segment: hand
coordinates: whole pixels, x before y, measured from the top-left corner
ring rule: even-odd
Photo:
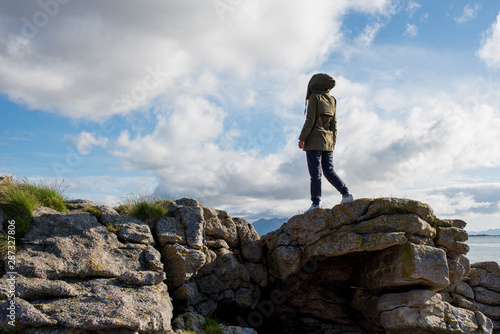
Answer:
[[[333,152],[335,148],[335,144],[334,143],[332,150]]]
[[[299,141],[298,146],[301,150],[302,149],[304,148],[304,141]]]

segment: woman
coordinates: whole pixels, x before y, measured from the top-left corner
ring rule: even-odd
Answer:
[[[326,178],[342,195],[341,203],[350,202],[353,198],[345,184],[334,170],[333,161],[333,152],[335,147],[337,131],[336,122],[336,99],[328,93],[335,85],[335,81],[330,75],[323,73],[319,73],[312,76],[309,82],[306,96],[307,106],[307,114],[305,122],[299,138],[299,148],[306,151],[307,161],[311,182],[310,186],[312,205],[306,212],[320,207],[321,193],[321,181],[322,171]]]

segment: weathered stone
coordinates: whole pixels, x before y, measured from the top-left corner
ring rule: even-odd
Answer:
[[[195,308],[197,312],[204,316],[208,317],[212,315],[217,309],[217,303],[210,299],[201,302],[195,305]]]
[[[105,215],[101,217],[101,221],[105,224],[109,224],[115,226],[118,230],[117,234],[119,239],[125,241],[136,243],[146,244],[150,244],[154,243],[154,241],[150,228],[147,224],[136,218],[132,216],[109,215]]]
[[[173,296],[177,301],[181,301],[185,305],[195,305],[207,298],[199,291],[197,284],[193,281],[188,281],[175,290]]]
[[[172,315],[172,307],[166,285],[161,283],[156,285],[146,285],[139,287],[131,287],[121,284],[115,280],[103,279],[97,279],[77,284],[82,292],[78,297],[50,300],[38,306],[39,311],[46,314],[48,318],[57,320],[57,326],[69,329],[105,332],[117,329],[133,330],[140,333],[169,332]]]
[[[461,264],[464,269],[464,277],[468,277],[470,272],[471,266],[469,259],[464,255],[463,255],[458,258],[459,263]]]
[[[86,213],[73,214],[69,213],[43,213],[52,211],[41,208],[35,211],[32,227],[28,233],[23,239],[24,245],[19,248],[16,255],[17,263],[17,272],[23,276],[31,277],[57,279],[83,277],[117,277],[128,271],[139,270],[143,268],[139,257],[143,250],[135,247],[130,247],[119,242],[116,235],[110,232],[91,215]]]
[[[381,322],[387,334],[396,334],[403,333],[407,334],[434,333],[444,334],[449,333],[491,333],[491,324],[483,317],[477,316],[475,312],[455,307],[446,302],[443,302],[440,295],[427,290],[413,290],[408,292],[402,293],[389,294],[382,296],[378,305],[378,309],[381,313]]]
[[[131,285],[155,285],[160,283],[164,281],[166,277],[164,272],[152,271],[133,271],[122,274],[118,279],[123,283]]]
[[[0,299],[7,299],[11,291],[15,291],[15,296],[25,300],[30,300],[48,298],[57,298],[72,297],[78,295],[78,291],[73,286],[62,280],[50,280],[38,278],[29,278],[19,275],[6,275],[0,279]]]
[[[177,200],[176,199],[175,203],[180,206],[189,206],[196,207],[200,206],[199,202],[196,201],[196,200],[188,198],[182,198]]]
[[[287,246],[281,246],[272,251],[270,258],[272,273],[279,278],[283,280],[294,274],[301,266],[301,253],[299,247]]]
[[[477,332],[478,334],[487,333],[492,333],[494,328],[495,329],[500,329],[499,326],[495,326],[495,322],[488,318],[482,313],[478,311],[475,311],[476,320],[479,328]]]
[[[267,247],[268,251],[271,251],[281,246],[287,246],[294,245],[297,243],[292,243],[292,239],[290,234],[283,230],[283,224],[280,229],[273,231],[272,231],[261,237],[261,239],[265,244]]]
[[[229,252],[229,250],[225,248],[221,248],[217,250],[217,253],[209,249],[205,249],[203,250],[206,254],[206,258],[205,262],[201,268],[199,269],[197,277],[198,276],[204,276],[212,273],[216,265],[216,262],[218,254],[222,254],[224,252]]]
[[[119,215],[119,213],[117,211],[110,207],[106,205],[99,205],[95,207],[101,212],[101,217],[104,215]]]
[[[397,246],[384,250],[370,258],[359,272],[358,277],[359,282],[373,291],[377,291],[399,287],[408,286],[424,286],[433,291],[441,290],[449,285],[448,268],[445,251],[428,246],[424,246],[408,243],[401,246]]]
[[[469,275],[470,279],[468,283],[473,287],[481,286],[493,291],[500,292],[500,276],[491,273],[484,269],[478,268],[471,268]]]
[[[180,244],[186,244],[186,240],[184,228],[179,218],[169,217],[163,217],[156,223],[156,235],[158,239],[160,246],[177,243]]]
[[[462,255],[468,252],[470,247],[464,242],[468,239],[468,235],[466,231],[462,229],[454,227],[437,227],[437,236],[435,240],[436,245],[446,248],[447,252],[447,256],[454,259],[458,259]]]
[[[269,249],[275,249],[271,244],[275,243],[274,239],[283,233],[289,236],[289,241],[287,237],[283,241],[290,245],[309,245],[317,241],[323,237],[330,234],[342,226],[355,222],[371,202],[371,200],[359,200],[335,206],[333,209],[317,209],[298,215],[292,217],[276,231],[270,233],[263,237]]]
[[[434,238],[436,235],[436,230],[428,223],[415,214],[404,214],[400,215],[388,215],[380,216],[370,220],[355,224],[343,226],[339,230],[339,232],[347,232],[349,231],[362,234],[373,233],[405,232],[406,233],[426,237]]]
[[[52,319],[41,312],[25,300],[15,297],[17,298],[0,301],[0,328],[7,329],[14,329],[14,324],[19,328],[34,327],[36,328],[44,326],[49,326],[57,324],[57,320]]]
[[[197,313],[191,312],[186,312],[176,317],[172,322],[172,328],[178,332],[184,333],[186,331],[191,331],[195,333],[200,333],[203,331],[202,326],[205,320],[203,316]]]
[[[179,286],[188,280],[194,275],[196,274],[206,261],[206,256],[202,251],[190,248],[183,245],[175,244],[171,245],[167,245],[163,246],[161,251],[163,256],[168,285],[172,289]]]
[[[474,287],[473,289],[475,298],[474,296],[475,301],[489,305],[496,306],[500,305],[500,293],[492,291],[482,287]]]
[[[252,224],[248,223],[245,219],[234,218],[233,220],[235,223],[237,228],[241,251],[243,258],[248,261],[257,263],[261,261],[262,256],[263,252],[263,244],[260,240],[259,236]]]
[[[420,245],[435,246],[434,241],[432,238],[428,237],[424,237],[407,233],[405,233],[405,236],[408,240],[409,241],[415,244]]]
[[[481,303],[477,301],[473,302],[474,306],[473,310],[479,311],[489,318],[495,320],[500,320],[500,306],[498,305],[494,306]]]
[[[478,309],[477,305],[474,302],[459,294],[454,293],[452,296],[455,303],[457,305],[462,308],[468,309],[473,311],[477,311]]]
[[[250,263],[246,263],[245,265],[250,276],[252,280],[253,280],[261,287],[266,287],[268,283],[268,279],[267,274],[268,276],[267,268],[262,264]]]
[[[235,224],[225,212],[225,214],[221,214],[222,211],[218,211],[202,206],[204,219],[206,224],[205,228],[205,232],[207,236],[211,236],[215,239],[222,239],[226,241],[230,247],[236,247],[238,244],[238,236],[237,229]]]
[[[180,219],[184,227],[185,231],[186,243],[189,247],[199,250],[203,248],[205,237],[205,221],[203,217],[203,211],[201,207],[197,206],[185,206],[180,208],[179,209]]]
[[[150,245],[143,251],[142,255],[144,259],[147,268],[154,271],[163,271],[163,267],[164,267],[163,263],[161,261],[161,253],[152,246]]]
[[[403,232],[383,233],[366,234],[364,235],[353,233],[349,233],[331,234],[310,245],[305,248],[303,262],[314,256],[327,256],[331,257],[345,255],[351,253],[366,251],[375,251],[385,249],[397,245],[404,245],[407,241]]]
[[[429,205],[413,200],[397,198],[379,198],[372,200],[365,214],[358,219],[361,220],[366,220],[375,217],[387,214],[404,214],[411,213],[415,214],[428,223],[432,224],[434,220],[433,210],[431,209]]]
[[[487,262],[478,262],[471,265],[472,268],[476,268],[483,269],[494,275],[499,276],[500,276],[500,267],[498,263],[498,262],[493,261],[489,261]]]
[[[250,282],[250,276],[244,265],[240,263],[232,253],[227,252],[225,253],[219,253],[217,257],[216,264],[214,268],[214,273],[223,281],[226,288],[236,289],[240,286],[242,282]]]
[[[439,227],[452,227],[460,229],[464,229],[466,227],[466,223],[462,220],[454,219],[456,220],[440,220],[440,219],[436,221],[436,226]]]
[[[467,283],[462,281],[456,286],[454,292],[459,294],[469,299],[473,300],[475,295],[474,296],[474,292],[472,289]]]
[[[207,240],[206,243],[207,247],[211,249],[220,249],[222,248],[229,249],[229,246],[225,240],[221,239],[217,239],[215,240]]]
[[[450,283],[449,286],[442,290],[442,292],[450,292],[454,290],[457,285],[461,283],[464,277],[465,270],[463,266],[457,261],[453,259],[447,257],[447,261],[449,270],[449,279]]]
[[[252,291],[248,288],[242,287],[235,292],[234,299],[236,304],[240,307],[245,309],[249,309],[256,305],[256,301],[255,299],[252,295]]]
[[[66,202],[66,206],[69,210],[73,210],[82,209],[88,207],[97,207],[98,205],[94,202],[89,200],[83,199],[75,199],[73,200],[67,200]]]
[[[202,293],[209,295],[213,295],[219,293],[224,290],[226,289],[226,287],[222,281],[214,274],[210,274],[212,275],[207,275],[196,279],[199,288]]]

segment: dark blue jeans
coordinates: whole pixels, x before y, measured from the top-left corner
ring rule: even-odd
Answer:
[[[349,192],[347,186],[345,184],[334,170],[333,161],[333,151],[306,150],[307,160],[311,183],[310,184],[311,199],[313,203],[319,205],[321,198],[321,181],[322,171],[328,181],[343,195],[348,194]]]

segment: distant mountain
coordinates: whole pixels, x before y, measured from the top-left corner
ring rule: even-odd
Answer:
[[[259,236],[262,236],[281,227],[282,224],[288,221],[289,218],[272,218],[270,219],[260,219],[252,223],[257,232],[258,232]]]
[[[470,232],[467,234],[472,235],[500,235],[500,229],[490,229],[486,231],[474,232]]]

